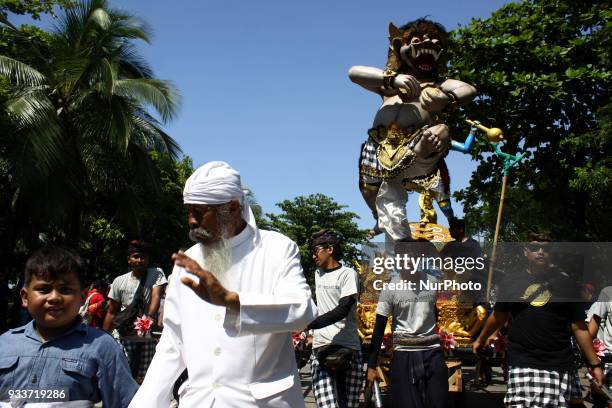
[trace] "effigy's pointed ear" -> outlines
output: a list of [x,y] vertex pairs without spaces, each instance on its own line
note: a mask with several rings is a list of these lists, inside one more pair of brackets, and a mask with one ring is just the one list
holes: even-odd
[[402,36],[402,31],[398,28],[391,22],[389,24],[389,38],[390,42],[397,38],[401,38]]

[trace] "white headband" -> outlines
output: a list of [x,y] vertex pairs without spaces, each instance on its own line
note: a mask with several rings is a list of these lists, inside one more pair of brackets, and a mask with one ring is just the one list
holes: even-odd
[[212,161],[201,166],[187,179],[183,193],[184,204],[209,204],[214,205],[226,203],[234,199],[239,199],[241,202],[244,195],[241,185],[240,174],[225,162],[219,161]]
[[242,189],[241,184],[240,173],[225,162],[219,161],[212,161],[201,166],[187,179],[183,192],[184,204],[206,204],[215,205],[227,203],[234,199],[238,199],[242,205],[242,217],[253,230],[257,230],[254,216],[249,205],[244,198],[245,193]]

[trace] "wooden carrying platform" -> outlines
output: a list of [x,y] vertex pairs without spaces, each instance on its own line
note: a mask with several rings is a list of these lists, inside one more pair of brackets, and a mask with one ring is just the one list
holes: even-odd
[[449,383],[449,392],[463,392],[462,372],[461,370],[462,366],[462,362],[459,360],[450,360],[446,362],[449,372],[448,385]]

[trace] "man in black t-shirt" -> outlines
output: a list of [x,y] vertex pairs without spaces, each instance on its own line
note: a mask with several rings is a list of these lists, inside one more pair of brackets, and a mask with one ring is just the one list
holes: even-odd
[[528,264],[525,272],[509,277],[502,286],[501,301],[495,304],[493,312],[489,317],[484,328],[473,345],[474,352],[486,345],[488,337],[499,329],[512,317],[512,323],[509,330],[509,339],[507,355],[509,370],[508,390],[504,400],[506,406],[515,408],[542,407],[570,407],[571,389],[576,377],[571,344],[572,331],[584,356],[587,365],[600,385],[604,380],[600,362],[593,349],[592,339],[584,322],[584,313],[573,282],[551,266],[550,240],[546,237],[534,235],[523,249]]

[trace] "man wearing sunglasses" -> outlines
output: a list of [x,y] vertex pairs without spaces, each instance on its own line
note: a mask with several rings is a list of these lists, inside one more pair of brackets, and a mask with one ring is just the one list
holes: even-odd
[[527,262],[526,270],[513,273],[502,283],[498,301],[484,328],[473,345],[474,352],[487,345],[489,336],[502,327],[512,317],[510,329],[507,359],[509,370],[508,388],[504,401],[507,407],[570,407],[576,384],[576,372],[572,353],[571,336],[572,332],[582,352],[587,366],[599,384],[603,383],[604,379],[600,361],[594,351],[591,337],[584,322],[584,313],[575,284],[552,265],[551,243],[549,238],[542,234],[533,234],[522,250]]
[[364,374],[362,368],[361,346],[358,334],[355,308],[358,292],[358,276],[355,270],[341,264],[342,255],[340,238],[332,231],[325,229],[312,235],[310,244],[314,261],[317,267],[315,279],[317,304],[321,315],[307,326],[307,330],[314,330],[313,352],[310,360],[315,398],[318,408],[357,408],[359,404],[359,394],[362,387]]

